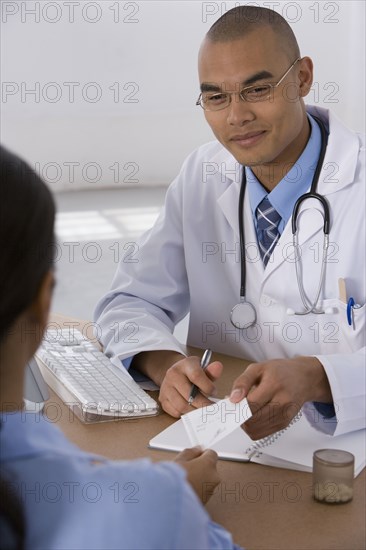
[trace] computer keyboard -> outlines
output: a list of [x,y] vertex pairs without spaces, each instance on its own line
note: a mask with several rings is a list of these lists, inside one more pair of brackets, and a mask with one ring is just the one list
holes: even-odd
[[153,399],[137,384],[123,367],[117,367],[80,332],[74,329],[46,330],[43,342],[35,354],[45,381],[51,387],[82,421],[87,422],[104,421],[119,418],[127,418],[157,415],[159,408],[157,402]]

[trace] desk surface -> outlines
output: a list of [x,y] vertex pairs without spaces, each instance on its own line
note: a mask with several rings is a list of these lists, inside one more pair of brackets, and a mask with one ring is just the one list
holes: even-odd
[[[222,460],[219,464],[222,482],[206,507],[213,520],[226,527],[233,535],[235,542],[250,550],[362,550],[366,549],[365,487],[366,473],[365,469],[355,480],[353,500],[347,504],[331,505],[315,502],[312,497],[312,475],[307,473],[263,466],[252,463],[231,462]],[[94,452],[113,459],[131,459],[148,456],[152,461],[173,459],[175,453],[148,449],[148,441],[175,420],[162,412],[156,417],[83,425],[57,397],[53,396],[46,408],[46,414],[52,419],[57,419],[57,423],[70,440],[86,451]],[[231,387],[231,383],[243,369],[243,360],[215,354],[224,364],[224,373],[218,385],[220,396],[224,397]],[[62,326],[68,322],[64,317],[53,315],[52,320]],[[91,325],[82,331],[92,339]]]

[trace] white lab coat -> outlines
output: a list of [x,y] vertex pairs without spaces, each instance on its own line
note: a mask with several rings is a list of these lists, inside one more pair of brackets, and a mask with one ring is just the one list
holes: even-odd
[[[240,285],[240,261],[238,219],[238,202],[242,169],[229,152],[216,141],[204,145],[189,156],[167,193],[165,206],[153,228],[138,242],[139,252],[131,259],[131,255],[121,261],[109,292],[98,304],[95,317],[100,327],[99,335],[107,354],[120,360],[146,350],[183,350],[172,334],[174,325],[191,312],[187,344],[258,361],[302,355],[316,355],[324,366],[330,383],[337,416],[335,435],[365,427],[365,329],[365,204],[364,144],[360,136],[346,128],[335,116],[324,109],[309,107],[307,111],[323,119],[330,132],[327,150],[317,189],[329,201],[331,218],[330,239],[324,284],[319,305],[327,311],[322,315],[289,315],[289,308],[296,311],[303,309],[296,278],[292,243],[291,220],[287,224],[265,270],[260,258],[247,192],[244,204],[247,283],[246,299],[255,305],[258,318],[254,327],[244,330],[235,329],[230,322],[230,310],[239,301]],[[315,297],[320,275],[323,240],[323,217],[318,200],[310,199],[301,207],[298,222],[305,291],[312,301]],[[354,310],[354,327],[347,324],[346,305],[339,300],[338,278],[346,279],[348,297],[352,296],[361,307]]]

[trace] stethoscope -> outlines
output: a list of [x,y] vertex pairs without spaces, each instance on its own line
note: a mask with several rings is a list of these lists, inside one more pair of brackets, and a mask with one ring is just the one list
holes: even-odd
[[[295,260],[296,278],[301,299],[304,306],[304,311],[298,311],[288,310],[289,313],[296,315],[306,315],[310,313],[319,314],[325,313],[317,307],[322,287],[324,283],[326,259],[329,242],[330,218],[329,206],[327,200],[321,195],[316,190],[325,155],[327,146],[328,136],[323,122],[318,118],[313,116],[319,126],[321,134],[321,149],[315,172],[312,181],[310,192],[301,195],[297,200],[294,206],[292,216],[292,226],[293,244],[295,255]],[[316,199],[322,204],[324,222],[323,227],[323,250],[321,270],[317,292],[313,301],[308,298],[304,290],[302,273],[301,256],[298,252],[298,230],[297,221],[300,205],[309,199]],[[244,224],[244,199],[246,184],[246,178],[245,167],[243,167],[243,172],[239,198],[239,207],[238,211],[239,219],[240,254],[241,268],[240,302],[232,308],[230,316],[232,324],[239,329],[246,329],[255,324],[257,316],[255,307],[252,303],[246,300],[246,276],[245,253]]]

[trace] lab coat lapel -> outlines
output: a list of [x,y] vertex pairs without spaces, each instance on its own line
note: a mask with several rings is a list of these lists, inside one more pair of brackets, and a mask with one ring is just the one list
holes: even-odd
[[239,199],[240,187],[237,183],[233,181],[220,197],[217,199],[217,203],[224,215],[230,226],[234,232],[237,239],[239,239],[238,212],[238,203]]
[[218,207],[220,208],[227,221],[234,232],[236,236],[239,240],[238,214],[238,205],[242,172],[242,167],[227,150],[223,148],[219,153],[212,158],[212,163],[215,163],[217,170],[217,177],[220,177],[223,184],[226,188],[224,192],[218,197],[217,202]]
[[307,110],[310,114],[322,119],[326,127],[329,128],[330,134],[327,148],[317,188],[319,193],[326,196],[331,194],[345,187],[354,181],[360,147],[360,141],[356,134],[343,125],[343,124],[334,113],[320,107],[308,106]]
[[[307,199],[300,208],[298,216],[298,241],[300,248],[318,232],[323,240],[323,212],[320,203],[315,199]],[[264,272],[264,281],[268,279],[274,272],[285,263],[293,263],[294,255],[292,228],[292,219],[291,217],[286,226],[268,263]],[[322,240],[320,244],[322,245]]]

